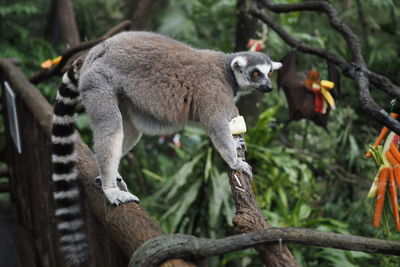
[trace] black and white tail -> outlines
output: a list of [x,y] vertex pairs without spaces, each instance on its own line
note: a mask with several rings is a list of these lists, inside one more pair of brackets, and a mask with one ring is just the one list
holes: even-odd
[[57,221],[57,227],[59,235],[61,247],[65,257],[71,266],[85,266],[88,256],[88,247],[85,235],[83,211],[80,202],[80,193],[77,179],[78,173],[76,167],[77,157],[74,146],[76,138],[74,119],[75,115],[75,106],[79,99],[80,95],[78,88],[78,76],[74,65],[64,74],[63,79],[58,91],[54,108],[52,135],[52,151],[53,173],[52,177],[54,185],[55,214]]

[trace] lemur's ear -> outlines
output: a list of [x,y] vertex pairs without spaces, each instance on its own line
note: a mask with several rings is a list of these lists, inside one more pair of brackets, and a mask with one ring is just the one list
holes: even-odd
[[231,65],[232,70],[239,72],[243,72],[244,69],[247,63],[247,62],[246,58],[242,56],[237,56],[239,57],[236,57],[232,60]]
[[283,66],[282,63],[278,62],[273,62],[272,60],[272,69],[275,70],[279,69]]

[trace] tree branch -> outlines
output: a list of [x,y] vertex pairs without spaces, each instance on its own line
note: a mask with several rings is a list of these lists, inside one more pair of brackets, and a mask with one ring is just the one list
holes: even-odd
[[[328,60],[337,65],[341,69],[343,74],[355,80],[357,84],[361,106],[364,109],[374,118],[400,135],[400,123],[394,119],[372,99],[369,90],[369,79],[379,89],[384,91],[392,96],[400,99],[400,88],[396,86],[387,78],[371,71],[366,68],[362,55],[362,51],[358,37],[354,34],[348,26],[340,22],[337,16],[337,13],[333,6],[327,2],[321,1],[310,1],[293,4],[275,4],[270,0],[263,0],[259,1],[254,1],[250,12],[256,17],[265,23],[277,33],[286,43],[302,52],[313,54]],[[258,7],[259,2],[272,11],[277,13],[297,11],[320,11],[328,14],[332,26],[343,35],[352,53],[353,62],[349,62],[338,55],[328,50],[315,47],[302,43],[293,37],[278,24],[265,12]]]
[[198,260],[225,253],[240,250],[262,244],[282,246],[282,244],[298,244],[341,249],[346,250],[359,251],[371,253],[379,253],[396,255],[400,255],[400,242],[390,241],[351,235],[346,235],[334,233],[317,231],[317,230],[297,228],[271,228],[267,229],[220,239],[213,239],[197,238],[193,236],[180,234],[160,236],[146,242],[133,253],[128,267],[150,267],[157,266],[161,263],[170,258],[175,257]]
[[364,60],[362,54],[360,42],[358,38],[348,26],[340,21],[336,10],[330,3],[323,1],[310,1],[292,4],[274,4],[272,0],[262,0],[262,4],[270,10],[276,13],[283,13],[297,11],[318,11],[326,13],[328,15],[330,23],[334,29],[335,29],[343,35],[352,53],[352,60],[355,62],[364,66],[365,65]]
[[32,75],[29,79],[30,83],[36,84],[62,72],[64,66],[69,62],[71,58],[79,52],[89,49],[94,46],[121,31],[128,28],[131,24],[131,21],[127,20],[115,26],[105,33],[104,35],[97,39],[82,43],[76,46],[72,47],[68,49],[62,53],[62,59],[59,64],[55,65],[55,66],[48,69],[41,70]]
[[[229,180],[236,210],[233,220],[235,234],[247,233],[263,229],[266,229],[272,227],[265,219],[259,207],[249,178],[240,171],[231,170],[229,173]],[[287,267],[291,266],[296,267],[300,265],[295,260],[293,256],[287,247],[268,244],[258,244],[255,248],[260,255],[261,258],[266,265],[270,267]],[[239,158],[245,158],[245,152],[243,148],[238,148],[237,153]],[[243,138],[243,135],[234,135],[233,139]]]

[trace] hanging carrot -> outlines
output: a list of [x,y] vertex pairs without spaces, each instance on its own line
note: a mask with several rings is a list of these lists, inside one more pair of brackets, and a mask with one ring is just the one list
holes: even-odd
[[397,185],[397,186],[399,189],[400,191],[400,166],[398,166],[394,168],[395,174],[394,172],[395,176],[394,174],[395,181]]
[[[378,137],[374,143],[373,146],[378,146],[386,136],[389,133],[390,129],[385,126],[384,126],[381,131]],[[400,114],[394,113],[390,113],[391,117],[396,119],[399,115]],[[371,157],[371,153],[369,152],[368,152],[364,155],[368,158]]]
[[389,177],[391,170],[392,169],[388,167],[384,167],[379,174],[378,191],[377,195],[376,204],[374,215],[373,224],[375,227],[379,227],[384,204],[386,187],[387,187],[387,181]]
[[386,157],[389,162],[394,166],[399,164],[400,162],[396,160],[396,159],[393,155],[392,151],[389,149],[388,149],[385,154]]
[[394,144],[394,143],[391,142],[390,144],[390,148],[389,148],[391,151],[393,155],[399,163],[400,161],[400,153],[397,148]]
[[395,178],[395,172],[393,168],[390,171],[389,186],[389,190],[391,202],[393,213],[395,224],[397,230],[400,231],[400,222],[398,210],[397,194],[396,190],[395,181],[394,176]]

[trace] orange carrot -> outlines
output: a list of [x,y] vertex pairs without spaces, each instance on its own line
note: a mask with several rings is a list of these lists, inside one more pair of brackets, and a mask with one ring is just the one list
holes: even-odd
[[394,172],[394,176],[397,186],[399,189],[400,191],[400,166],[398,166],[394,168],[395,174]]
[[396,159],[393,155],[393,154],[390,149],[388,149],[385,154],[386,157],[390,163],[394,166],[398,165],[400,162],[396,160]]
[[[374,143],[373,146],[378,146],[386,136],[389,132],[390,130],[386,126],[382,128],[380,133],[378,137]],[[394,113],[390,113],[391,117],[396,119],[399,115],[400,114]],[[371,153],[369,152],[368,152],[364,155],[368,158],[371,157]]]
[[391,168],[387,167],[384,167],[379,174],[378,189],[377,195],[376,204],[374,215],[373,224],[376,228],[380,226],[380,221],[383,209],[385,197],[385,193],[387,185],[387,181],[389,177],[390,171],[391,173]]
[[390,144],[390,148],[389,148],[391,151],[393,155],[399,163],[400,161],[400,153],[397,148],[394,144],[394,143],[391,142]]
[[396,190],[395,181],[394,177],[395,177],[394,169],[392,168],[390,172],[389,185],[389,190],[391,201],[391,202],[393,213],[395,224],[397,230],[400,231],[400,220],[398,210],[397,194]]

